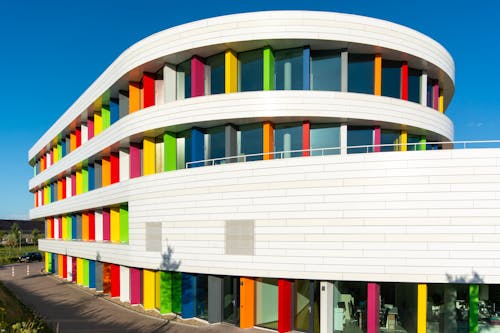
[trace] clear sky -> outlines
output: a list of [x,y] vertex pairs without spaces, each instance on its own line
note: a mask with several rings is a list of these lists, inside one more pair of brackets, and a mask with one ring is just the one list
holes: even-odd
[[0,128],[0,144],[2,155],[0,166],[0,218],[26,218],[33,205],[33,196],[28,191],[28,181],[34,173],[28,162],[28,150],[49,127],[122,52],[134,43],[151,34],[170,27],[195,20],[232,13],[266,10],[293,9],[333,11],[363,15],[387,20],[413,28],[440,42],[454,58],[456,67],[456,92],[447,114],[455,124],[455,140],[500,139],[500,102],[499,85],[496,80],[500,75],[500,68],[497,64],[500,52],[499,39],[500,25],[498,17],[500,2],[493,0],[466,1],[462,0],[423,0],[415,1],[393,0],[229,0],[202,1],[146,0],[139,1],[125,0],[116,1],[90,0],[53,0],[49,1],[26,0],[22,1],[3,1],[0,5],[0,60],[3,78],[0,82],[1,113]]

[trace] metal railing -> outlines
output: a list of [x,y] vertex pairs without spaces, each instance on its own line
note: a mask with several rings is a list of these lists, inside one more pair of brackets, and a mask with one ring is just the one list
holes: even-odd
[[481,140],[477,141],[455,141],[427,142],[388,144],[366,145],[320,148],[297,150],[292,150],[262,153],[248,154],[200,160],[185,163],[185,168],[190,168],[204,166],[210,166],[231,163],[239,163],[259,160],[272,159],[280,159],[298,157],[348,154],[365,153],[399,151],[421,151],[451,149],[469,149],[492,148],[500,148],[500,140]]

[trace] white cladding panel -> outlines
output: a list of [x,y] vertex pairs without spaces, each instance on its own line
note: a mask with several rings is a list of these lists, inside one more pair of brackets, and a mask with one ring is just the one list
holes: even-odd
[[[130,243],[126,245],[55,240],[40,240],[40,249],[92,259],[99,255],[101,260],[131,267],[158,268],[163,264],[186,272],[313,279],[415,282],[450,282],[461,278],[470,279],[475,273],[486,283],[500,283],[500,149],[470,149],[408,152],[395,152],[299,158],[231,164],[168,172],[133,179],[40,208],[31,209],[31,218],[60,214],[69,209],[76,210],[127,201],[129,205]],[[255,256],[224,255],[224,226],[226,220],[255,220]],[[162,263],[162,253],[145,251],[146,234],[144,225],[151,222],[161,222],[163,252],[168,261]]]

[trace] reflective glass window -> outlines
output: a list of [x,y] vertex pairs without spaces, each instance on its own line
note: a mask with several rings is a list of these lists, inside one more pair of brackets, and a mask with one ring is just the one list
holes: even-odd
[[427,107],[433,107],[433,80],[429,79],[428,78],[427,85],[427,93],[426,91],[427,97]]
[[238,73],[238,85],[239,91],[258,91],[263,90],[263,53],[261,49],[257,50],[243,52],[238,54],[238,66],[239,64]]
[[303,90],[303,48],[295,48],[293,49],[279,50],[275,52],[275,80],[276,90]]
[[[207,131],[209,139],[207,143],[207,156],[209,159],[213,159],[225,157],[225,129],[223,125],[219,127],[212,128]],[[220,161],[216,161],[216,165],[222,162]]]
[[[259,154],[263,153],[263,134],[262,123],[257,123],[259,124],[254,124],[241,126],[237,133],[238,137],[237,139],[238,145],[237,149],[238,155]],[[262,160],[262,155],[257,156],[250,156],[246,157],[246,161]]]
[[373,94],[374,90],[374,56],[365,54],[349,54],[348,63],[348,91],[360,93]]
[[333,321],[333,332],[356,333],[362,333],[366,332],[367,328],[367,283],[361,282],[339,282],[334,282],[333,302],[334,306]]
[[204,320],[208,320],[208,279],[207,275],[200,274],[196,276],[196,291],[195,316]]
[[341,87],[341,59],[340,52],[336,51],[313,51],[311,54],[311,90],[340,91]]
[[[381,133],[381,144],[384,145],[394,145],[398,144],[400,135],[400,131],[386,130],[382,130]],[[381,146],[379,151],[396,151],[400,149],[396,146]]]
[[312,156],[325,155],[340,154],[340,126],[337,124],[311,124],[310,131],[310,142],[311,154]]
[[[302,150],[302,123],[291,123],[289,124],[280,124],[275,126],[274,137],[274,149],[275,153],[274,158],[286,158],[293,157],[302,156],[302,152],[299,150]],[[297,152],[290,152],[295,151]]]
[[355,146],[371,146],[373,143],[373,132],[372,128],[364,127],[348,127],[347,140],[348,149],[347,147],[347,153],[364,153],[373,151],[373,147],[361,147],[349,148]]
[[399,332],[416,333],[417,313],[417,284],[411,283],[380,283],[380,302],[379,322],[380,328],[387,332]]
[[415,69],[409,68],[408,73],[408,100],[417,103],[421,102],[420,101],[420,83],[421,71]]
[[407,138],[407,150],[409,151],[418,150],[419,145],[418,144],[420,141],[420,136],[414,135],[408,135]]
[[177,78],[177,98],[178,100],[191,97],[191,60],[188,60],[176,66]]
[[401,94],[401,62],[384,60],[382,62],[382,95],[385,96],[397,98],[400,98]]
[[319,296],[319,285],[318,281],[302,280],[295,280],[294,287],[295,291],[294,300],[295,301],[294,308],[294,330],[297,331],[319,333],[319,310],[320,312],[319,303],[320,301]]
[[207,58],[206,61],[207,74],[205,78],[205,90],[206,94],[220,94],[225,92],[225,62],[224,53],[220,53]]
[[278,322],[278,280],[269,278],[260,278],[255,281],[255,325],[276,330]]
[[430,309],[427,315],[427,333],[451,332],[464,333],[469,332],[469,322],[468,318],[469,304],[468,284],[455,284],[449,283],[447,284],[427,284],[427,308]]
[[180,132],[177,138],[177,169],[182,169],[186,168],[186,163],[191,161],[191,130]]

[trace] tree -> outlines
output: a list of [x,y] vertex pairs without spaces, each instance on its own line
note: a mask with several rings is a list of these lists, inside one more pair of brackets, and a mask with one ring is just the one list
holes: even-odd
[[36,228],[34,229],[33,229],[31,233],[32,241],[34,245],[38,245],[38,239],[39,239],[41,235],[40,231]]
[[17,223],[13,223],[10,230],[10,235],[12,235],[14,239],[15,237],[16,243],[17,244],[19,244],[21,240],[22,231]]

